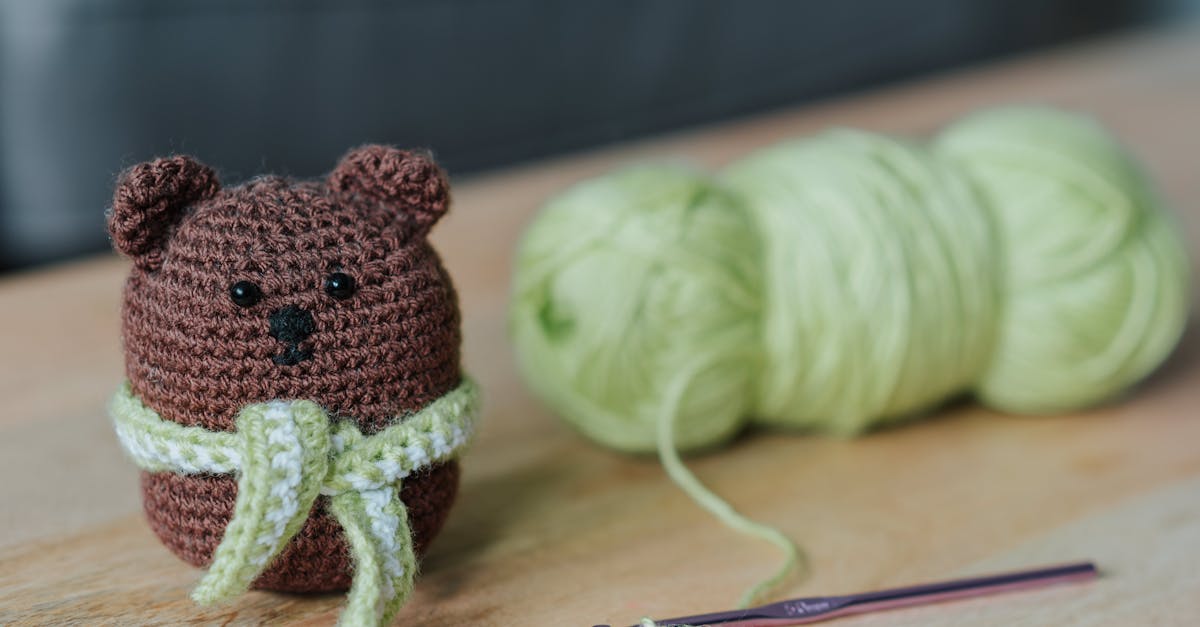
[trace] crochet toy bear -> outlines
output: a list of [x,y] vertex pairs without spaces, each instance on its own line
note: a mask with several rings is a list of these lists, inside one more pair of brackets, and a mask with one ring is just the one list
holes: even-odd
[[[178,433],[216,437],[239,430],[239,413],[250,404],[301,398],[323,409],[321,421],[353,423],[354,437],[366,439],[424,409],[461,385],[459,309],[452,283],[426,236],[449,206],[449,190],[443,171],[426,155],[382,146],[366,146],[349,152],[325,180],[309,182],[267,175],[223,190],[213,170],[189,157],[177,156],[135,165],[120,176],[107,225],[115,248],[134,261],[124,290],[122,325],[128,399],[163,421],[197,429]],[[191,565],[209,566],[234,514],[241,475],[253,449],[229,445],[229,472],[212,459],[218,449],[178,451],[182,435],[153,441],[160,459],[174,459],[173,470],[142,472],[143,505],[151,528],[169,549]],[[269,515],[261,527],[283,537],[275,554],[247,561],[254,587],[284,591],[331,591],[349,588],[356,566],[341,523],[330,511],[330,478],[286,536]],[[457,490],[460,469],[441,434],[422,440],[442,456],[403,458],[403,442],[382,450],[372,462],[390,479],[404,477],[398,496],[411,533],[411,552],[420,555],[442,527]],[[340,435],[314,431],[323,445],[316,461],[333,469],[333,452],[349,446]],[[126,450],[146,452],[152,429],[136,432],[117,424]],[[280,490],[297,489],[297,471],[285,468]],[[296,431],[288,422],[285,430],[268,434],[265,447]],[[379,521],[380,507],[364,499],[364,516]],[[262,467],[269,469],[281,458],[268,456]],[[141,464],[144,469],[170,466],[152,461]],[[415,468],[407,476],[395,459]],[[363,478],[347,471],[348,482]]]

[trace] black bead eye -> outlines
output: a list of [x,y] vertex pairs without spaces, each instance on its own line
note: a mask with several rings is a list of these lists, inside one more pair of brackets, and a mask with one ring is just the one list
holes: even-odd
[[356,288],[354,279],[349,275],[342,272],[335,272],[328,275],[324,281],[324,290],[330,296],[339,300],[348,298],[354,294]]
[[232,300],[235,304],[241,307],[250,307],[258,303],[262,297],[262,293],[258,285],[250,281],[243,280],[232,284],[229,289],[229,293]]

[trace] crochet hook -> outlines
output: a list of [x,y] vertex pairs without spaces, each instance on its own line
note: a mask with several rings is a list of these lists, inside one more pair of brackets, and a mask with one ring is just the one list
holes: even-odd
[[653,622],[658,627],[686,626],[691,627],[717,625],[724,627],[780,627],[813,623],[851,614],[864,613],[1039,587],[1053,584],[1091,580],[1100,574],[1092,562],[1079,562],[1022,571],[939,582],[840,596],[811,597],[787,600],[746,609],[673,618]]

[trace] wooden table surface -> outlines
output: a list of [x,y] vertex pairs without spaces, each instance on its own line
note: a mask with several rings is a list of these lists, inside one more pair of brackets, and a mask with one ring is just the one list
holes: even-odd
[[[396,624],[437,626],[630,624],[646,614],[659,617],[728,608],[744,588],[777,564],[772,547],[734,535],[699,510],[669,482],[653,459],[627,457],[595,447],[562,425],[525,391],[514,370],[504,319],[510,259],[516,238],[543,199],[576,181],[631,161],[674,157],[713,168],[774,140],[839,124],[903,133],[924,133],[974,108],[1005,102],[1048,102],[1092,112],[1122,135],[1147,164],[1180,214],[1194,251],[1200,235],[1200,28],[1128,36],[1038,55],[845,99],[513,169],[456,183],[456,208],[434,236],[463,294],[466,366],[486,388],[486,426],[467,459],[459,503],[426,562],[414,597]],[[848,619],[838,625],[1196,624],[1200,611],[1200,342],[1194,326],[1169,364],[1123,402],[1079,415],[1032,419],[1002,416],[968,405],[910,425],[851,441],[753,433],[725,451],[690,460],[698,476],[746,512],[799,539],[812,556],[812,575],[787,589],[790,595],[832,593],[926,581],[952,575],[1084,558],[1097,560],[1107,574],[1095,583]],[[0,624],[332,624],[343,600],[342,596],[300,597],[254,592],[225,607],[197,608],[186,596],[201,573],[175,559],[152,536],[140,513],[135,469],[123,459],[102,408],[122,373],[118,339],[118,294],[127,263],[104,257],[0,280],[0,615]]]

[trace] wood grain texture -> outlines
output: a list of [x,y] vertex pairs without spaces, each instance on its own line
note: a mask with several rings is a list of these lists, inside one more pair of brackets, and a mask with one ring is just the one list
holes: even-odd
[[[631,161],[666,158],[715,167],[775,140],[837,124],[906,133],[923,133],[970,109],[1003,102],[1049,102],[1093,112],[1126,139],[1160,181],[1193,245],[1200,240],[1200,182],[1194,157],[1200,147],[1200,30],[1189,28],[1062,50],[843,100],[513,169],[457,184],[455,209],[434,236],[463,294],[466,364],[486,390],[486,423],[466,461],[459,503],[425,563],[415,596],[396,624],[440,626],[629,624],[644,615],[665,616],[722,609],[775,565],[773,548],[735,536],[701,512],[668,482],[653,459],[628,457],[596,448],[564,427],[526,392],[515,374],[504,321],[510,257],[520,230],[543,200],[573,182]],[[1200,608],[1200,341],[1194,327],[1165,369],[1123,401],[1085,414],[1033,419],[997,415],[970,405],[953,406],[923,421],[849,441],[768,433],[749,434],[723,452],[689,460],[698,476],[744,511],[797,537],[811,554],[813,573],[786,591],[792,595],[836,593],[1079,558],[1096,558],[1107,573],[1099,583],[846,619],[837,625],[1190,624]],[[303,597],[254,592],[222,608],[197,608],[186,596],[201,574],[175,559],[155,540],[141,517],[135,469],[122,458],[102,408],[121,375],[117,325],[119,287],[128,266],[115,258],[101,258],[0,281],[0,475],[0,624],[179,625],[331,624],[344,599],[340,596]]]

